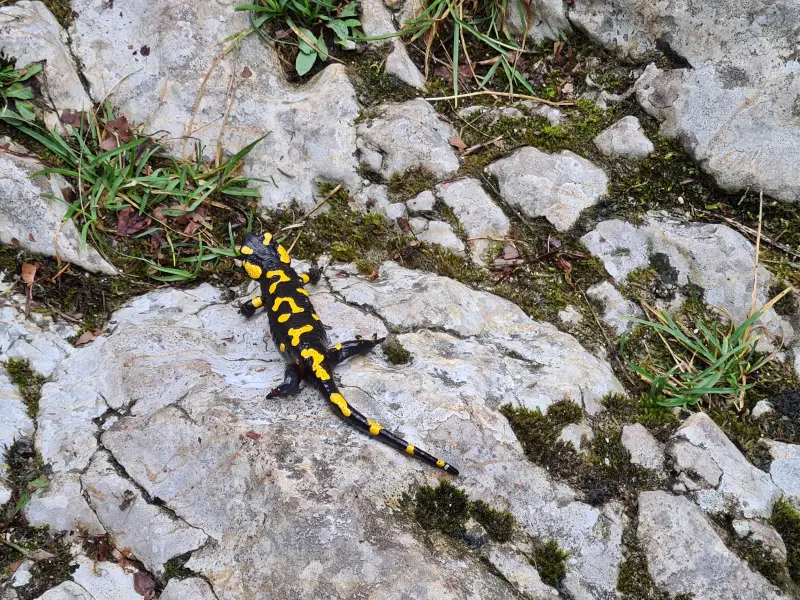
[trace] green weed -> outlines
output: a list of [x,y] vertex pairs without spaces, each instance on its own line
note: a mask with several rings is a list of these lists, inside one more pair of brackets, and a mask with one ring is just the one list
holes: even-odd
[[34,120],[35,116],[33,105],[28,101],[34,99],[34,94],[30,86],[24,84],[42,70],[42,65],[37,63],[27,65],[21,69],[14,69],[15,61],[0,52],[0,99],[2,99],[2,108],[0,114],[9,118]]

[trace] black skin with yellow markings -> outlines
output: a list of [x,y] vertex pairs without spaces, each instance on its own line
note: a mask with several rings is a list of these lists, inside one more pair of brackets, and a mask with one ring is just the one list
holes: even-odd
[[261,295],[246,302],[240,308],[240,312],[248,318],[254,315],[256,310],[263,307],[268,316],[272,340],[287,360],[284,381],[267,395],[268,399],[296,394],[300,391],[302,381],[311,379],[345,420],[387,444],[454,475],[459,475],[456,468],[407,442],[364,416],[350,405],[340,393],[333,379],[333,369],[335,365],[352,356],[365,353],[381,342],[375,335],[370,339],[360,338],[329,347],[325,328],[316,314],[304,287],[305,283],[317,284],[322,272],[314,268],[307,274],[298,274],[291,266],[291,259],[283,247],[272,241],[272,235],[248,233],[244,238],[241,251],[244,269],[251,278],[260,281]]

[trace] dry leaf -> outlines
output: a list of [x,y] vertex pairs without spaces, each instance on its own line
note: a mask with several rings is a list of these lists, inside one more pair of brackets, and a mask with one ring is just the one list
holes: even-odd
[[62,112],[60,119],[64,125],[70,125],[79,129],[84,121],[84,116],[83,112],[70,109],[67,109]]
[[453,136],[448,139],[449,144],[454,147],[460,150],[466,150],[467,146],[459,136]]
[[11,240],[11,244],[16,247],[20,247],[20,243],[18,239],[16,238],[12,238]]
[[556,267],[561,270],[566,272],[572,269],[572,263],[561,256],[556,259]]
[[247,66],[245,66],[242,73],[242,78],[247,79],[251,77],[253,73],[251,69]]
[[520,254],[518,250],[514,245],[510,243],[505,243],[501,253],[501,257],[506,260],[511,260],[519,258]]
[[246,437],[255,440],[261,439],[262,435],[256,432],[251,430],[252,431],[247,431],[245,434]]
[[155,581],[146,573],[142,571],[139,571],[134,574],[134,587],[135,591],[146,598],[152,598],[154,594],[156,586]]
[[411,230],[409,222],[406,218],[401,217],[397,217],[396,222],[399,228],[405,233],[409,233]]
[[90,331],[85,331],[75,342],[74,346],[79,346],[87,344],[93,341],[97,337],[94,332]]
[[150,225],[151,219],[145,215],[140,215],[133,208],[129,207],[119,211],[116,232],[117,236],[128,236],[136,234],[142,231]]
[[103,150],[108,151],[116,149],[119,145],[117,139],[112,136],[106,138],[99,144],[99,148]]
[[76,197],[75,191],[70,187],[65,187],[60,190],[62,194],[64,200],[67,204],[71,204],[75,201]]
[[32,233],[31,235],[30,232],[28,237],[30,242],[36,242],[36,240]]
[[49,552],[42,550],[38,549],[30,552],[29,551],[28,558],[37,561],[54,559],[56,555]]
[[130,124],[125,116],[121,116],[116,119],[107,121],[104,126],[106,130],[117,135],[121,141],[126,143],[130,141],[132,137],[132,132]]
[[366,276],[366,279],[371,281],[377,279],[378,275],[379,275],[377,270],[372,270],[374,271],[370,274]]
[[38,265],[31,263],[23,263],[21,269],[21,276],[24,283],[31,286],[34,282],[36,272],[38,268]]
[[140,49],[140,54],[143,56],[149,56],[150,52],[150,47],[146,45],[143,45]]

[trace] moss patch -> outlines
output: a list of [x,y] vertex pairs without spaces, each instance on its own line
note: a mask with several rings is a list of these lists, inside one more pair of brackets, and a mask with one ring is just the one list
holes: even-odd
[[163,581],[166,582],[174,578],[180,579],[184,579],[197,576],[197,574],[185,567],[185,565],[191,557],[191,552],[173,558],[166,562],[164,566],[164,570],[162,576]]
[[396,78],[386,74],[384,69],[385,57],[377,51],[371,50],[351,63],[347,68],[348,76],[354,87],[358,98],[362,105],[367,107],[386,102],[402,102],[410,100],[418,96],[419,92]]
[[502,543],[511,539],[516,521],[514,517],[510,512],[504,511],[499,511],[492,508],[483,501],[479,500],[473,502],[470,510],[471,514],[486,530],[488,535],[494,540]]
[[26,406],[28,415],[31,419],[35,420],[38,415],[39,402],[41,397],[41,389],[47,378],[37,373],[31,368],[28,360],[24,359],[12,359],[7,362],[6,367],[12,382],[19,388],[21,395]]
[[787,550],[787,564],[790,576],[796,585],[800,585],[800,512],[794,509],[790,503],[783,498],[774,505],[770,523],[782,537]]
[[679,425],[679,419],[671,410],[659,405],[646,392],[641,394],[627,396],[619,394],[611,394],[603,398],[602,402],[606,409],[605,419],[613,420],[616,424],[621,425],[632,423],[639,423],[646,427],[659,441],[666,442],[669,437]]
[[414,168],[402,174],[395,173],[390,179],[388,183],[388,192],[391,198],[395,201],[402,201],[410,199],[416,196],[422,192],[432,188],[436,185],[437,181],[436,177],[428,170],[421,168]]
[[561,549],[556,541],[550,540],[537,545],[534,551],[534,555],[531,559],[531,563],[537,570],[541,578],[544,583],[553,587],[557,587],[566,575],[566,562],[570,554]]
[[401,365],[409,363],[413,357],[412,353],[405,349],[402,345],[396,338],[391,336],[384,345],[383,348],[384,353],[389,363],[396,365]]

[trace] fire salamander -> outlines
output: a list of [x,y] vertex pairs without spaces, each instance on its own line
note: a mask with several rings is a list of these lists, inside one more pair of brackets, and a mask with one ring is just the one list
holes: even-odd
[[262,306],[267,312],[272,340],[287,361],[283,382],[266,395],[268,399],[296,394],[301,390],[300,382],[310,378],[345,420],[394,448],[454,475],[459,475],[456,468],[409,443],[358,412],[342,396],[333,379],[333,367],[349,357],[367,352],[382,341],[374,335],[370,340],[361,337],[329,347],[326,332],[310,301],[303,284],[318,282],[322,271],[313,269],[307,274],[298,275],[290,265],[291,260],[285,248],[272,241],[272,234],[261,235],[250,233],[244,237],[240,250],[247,275],[261,284],[261,295],[246,302],[240,307],[240,313],[249,318]]

